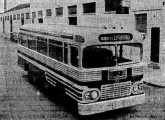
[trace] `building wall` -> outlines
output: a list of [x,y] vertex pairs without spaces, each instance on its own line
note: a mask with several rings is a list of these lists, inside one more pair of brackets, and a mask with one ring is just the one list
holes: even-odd
[[152,62],[150,58],[151,56],[151,29],[154,27],[159,27],[160,29],[160,43],[159,48],[160,46],[159,53],[160,51],[159,58],[159,64],[164,64],[165,62],[165,11],[164,7],[165,3],[164,0],[133,0],[131,6],[131,11],[135,14],[139,14],[146,13],[147,15],[147,28],[146,37],[144,41],[144,62],[147,62],[148,64]]
[[156,9],[161,9],[164,1],[165,1],[165,0],[132,0],[131,3],[131,10],[134,11],[144,10],[148,10],[151,9],[149,10]]
[[[7,12],[2,14],[0,18],[1,20],[1,17],[5,18],[5,16],[9,16],[9,20],[5,20],[4,22],[5,26],[4,24],[5,28],[4,29],[5,29],[5,33],[8,34],[10,33],[11,27],[11,23],[10,18],[11,20],[10,16],[12,16],[12,31],[14,32],[18,32],[21,25],[21,17],[18,21],[17,18],[17,14],[22,14],[22,13],[26,14],[28,11],[30,14],[30,8],[23,8],[25,9],[21,9],[14,11]],[[0,32],[3,33],[3,25],[3,21],[0,20],[0,29],[1,27]],[[26,19],[24,16],[24,24],[27,24],[31,22],[31,20],[30,19]],[[13,15],[16,15],[16,20],[13,20]]]
[[3,14],[1,12],[0,17],[0,33],[2,33],[3,27],[3,17],[2,19]]
[[[32,1],[31,2],[31,12],[37,11],[36,12],[36,13],[41,10],[43,11],[43,23],[46,24],[60,24],[69,25],[69,22],[68,17],[70,17],[70,15],[68,15],[68,6],[77,5],[77,25],[80,26],[100,27],[106,26],[107,27],[113,28],[114,27],[123,27],[128,29],[132,28],[130,29],[134,28],[134,18],[132,13],[128,14],[118,14],[118,15],[114,13],[106,13],[105,10],[105,1],[103,0],[83,0],[79,1],[75,0],[46,0],[48,1],[40,0],[34,0]],[[96,12],[94,13],[88,14],[84,14],[83,11],[83,4],[85,3],[89,3],[91,2],[96,2]],[[56,16],[55,12],[57,11],[55,9],[59,7],[63,7],[63,16]],[[50,17],[46,17],[45,14],[46,9],[49,9],[47,8],[52,9],[52,16]],[[38,23],[38,15],[35,20],[35,23]]]

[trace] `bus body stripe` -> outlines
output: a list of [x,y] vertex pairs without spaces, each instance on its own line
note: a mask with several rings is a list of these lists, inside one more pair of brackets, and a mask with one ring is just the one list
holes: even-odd
[[[49,78],[46,80],[54,86],[55,86],[56,82],[54,81],[57,81],[63,84],[64,86],[65,84],[65,88],[66,87],[68,92],[70,92],[70,94],[74,94],[72,95],[77,97],[76,100],[78,98],[80,101],[80,99],[82,95],[83,90],[81,89],[76,88],[70,85],[61,79],[56,77],[56,76],[52,74],[45,69],[44,70],[46,71],[46,78]],[[29,62],[31,62],[27,59],[30,59],[25,57],[25,56],[19,54],[20,57],[22,57]],[[42,67],[44,68],[44,66]],[[57,74],[56,72],[55,74]],[[78,97],[79,95],[80,97]]]
[[[56,77],[57,76],[52,75],[54,76],[50,75],[50,73],[46,71],[46,77],[47,77],[52,80],[53,80],[53,79],[58,81],[66,85],[66,83],[64,83],[61,79]],[[81,91],[76,89],[71,86],[68,85],[66,86],[75,91],[76,91],[76,92],[81,94],[83,91],[81,89]]]

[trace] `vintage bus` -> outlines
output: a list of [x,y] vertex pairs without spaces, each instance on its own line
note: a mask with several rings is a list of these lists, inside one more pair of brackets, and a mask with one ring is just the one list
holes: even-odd
[[46,82],[55,87],[75,101],[77,104],[78,114],[83,115],[89,115],[103,112],[135,105],[145,103],[145,95],[143,91],[143,68],[142,57],[143,49],[142,47],[143,35],[137,32],[132,30],[128,31],[123,29],[119,30],[113,30],[103,27],[88,27],[74,26],[34,24],[27,24],[20,27],[19,38],[17,47],[18,55],[18,62],[28,73],[29,77],[33,82],[42,83]]

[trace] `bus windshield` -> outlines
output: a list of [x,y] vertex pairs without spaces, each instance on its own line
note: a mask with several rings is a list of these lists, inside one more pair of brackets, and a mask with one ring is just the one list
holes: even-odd
[[108,67],[112,67],[118,65],[129,64],[141,62],[142,58],[142,44],[138,43],[127,43],[127,44],[103,45],[87,46],[89,47],[84,48],[83,53],[83,57],[82,64],[84,68],[93,68]]

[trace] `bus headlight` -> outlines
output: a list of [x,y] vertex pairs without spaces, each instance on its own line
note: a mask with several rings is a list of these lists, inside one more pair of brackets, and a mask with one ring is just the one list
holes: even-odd
[[133,84],[132,89],[132,93],[134,94],[138,94],[143,92],[143,83],[141,82],[137,82]]
[[88,102],[93,102],[98,100],[100,96],[100,91],[97,89],[90,89],[86,91],[83,93],[83,101]]

